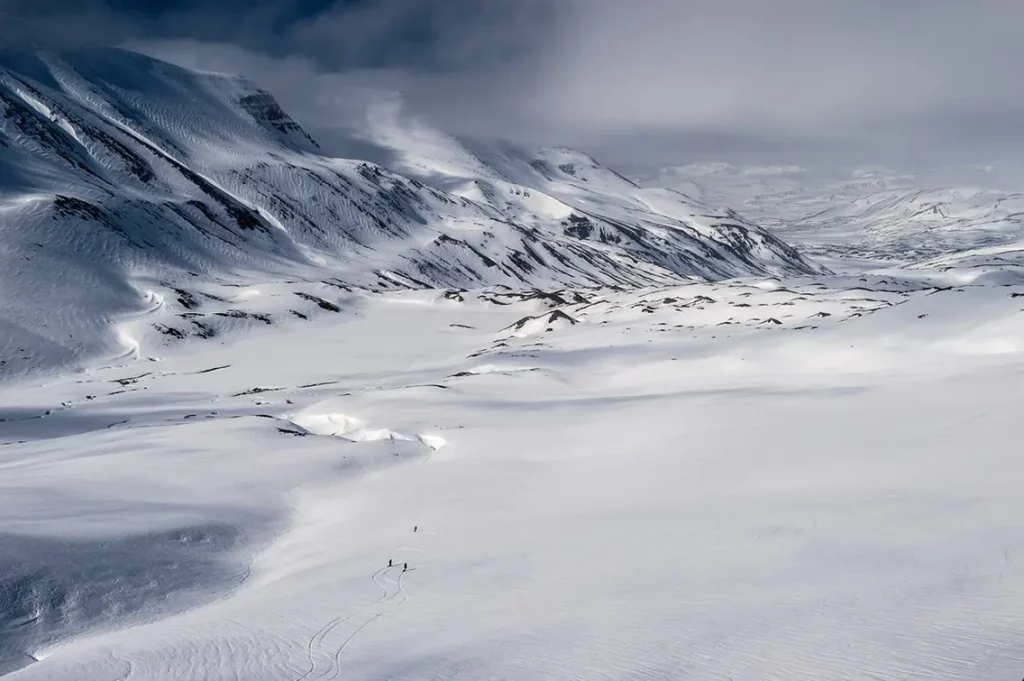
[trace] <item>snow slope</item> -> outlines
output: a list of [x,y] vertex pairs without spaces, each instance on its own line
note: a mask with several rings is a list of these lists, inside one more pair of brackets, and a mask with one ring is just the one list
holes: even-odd
[[[633,290],[343,292],[334,298],[339,311],[320,308],[308,283],[269,282],[239,295],[249,313],[287,321],[209,317],[254,327],[231,341],[152,334],[141,357],[57,377],[8,385],[0,395],[1,659],[12,681],[60,679],[399,679],[671,678],[756,680],[1013,678],[1024,664],[1020,512],[1016,409],[1024,347],[1023,286],[962,286],[930,269],[848,277],[760,278]],[[160,323],[181,324],[168,305],[152,314]],[[232,286],[206,290],[227,299]]]
[[[366,162],[330,158],[266,93],[242,78],[189,71],[119,49],[60,53],[0,51],[0,285],[0,328],[4,328],[0,376],[119,350],[111,323],[159,304],[160,286],[188,287],[190,282],[258,279],[267,273],[314,281],[328,279],[363,288],[585,285],[627,286],[747,275],[821,271],[789,246],[731,213],[713,210],[678,196],[669,210],[649,211],[636,187],[588,159],[579,166],[589,177],[616,180],[587,183],[575,169],[581,156],[557,149],[529,162],[507,150],[476,161],[467,174],[458,166],[459,186],[437,187]],[[422,159],[417,169],[422,175],[452,173],[451,159],[462,147],[437,132],[419,130],[404,134],[409,153]],[[435,142],[435,153],[424,155],[422,138]]]

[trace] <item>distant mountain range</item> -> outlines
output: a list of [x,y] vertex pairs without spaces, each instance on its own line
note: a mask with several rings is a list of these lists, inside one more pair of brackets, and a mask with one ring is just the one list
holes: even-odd
[[1002,246],[1024,239],[1024,194],[915,176],[878,168],[825,172],[792,166],[748,168],[724,164],[704,164],[667,169],[645,179],[644,184],[675,187],[707,202],[728,204],[811,255],[824,256],[851,256],[851,251],[872,258],[910,264],[943,257],[965,250]]

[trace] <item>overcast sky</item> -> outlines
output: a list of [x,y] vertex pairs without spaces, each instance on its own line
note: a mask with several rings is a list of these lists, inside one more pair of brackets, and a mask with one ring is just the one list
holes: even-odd
[[323,136],[360,119],[375,99],[400,93],[406,115],[422,117],[453,133],[580,146],[621,164],[672,165],[718,159],[755,162],[977,163],[1019,157],[1024,146],[1024,91],[1018,69],[1024,62],[1024,4],[1016,0],[336,0],[156,0],[0,0],[0,31],[49,42],[85,39],[131,47],[191,67],[241,73],[271,89],[297,118]]

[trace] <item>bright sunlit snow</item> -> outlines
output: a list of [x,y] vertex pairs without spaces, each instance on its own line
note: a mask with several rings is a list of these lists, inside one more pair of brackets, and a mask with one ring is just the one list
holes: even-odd
[[[1015,679],[1024,670],[1024,580],[1018,398],[1024,386],[1024,249],[1014,232],[938,247],[912,263],[896,240],[844,240],[862,218],[832,214],[818,242],[807,218],[779,229],[827,258],[834,275],[738,215],[672,189],[642,188],[579,152],[473,145],[424,130],[380,129],[380,142],[403,149],[393,170],[320,156],[300,129],[244,82],[174,70],[116,53],[47,61],[9,57],[0,78],[5,138],[26,166],[0,148],[3,300],[0,315],[0,674],[13,681],[278,680],[676,679],[758,681]],[[110,149],[154,175],[118,187]],[[267,114],[278,126],[242,118],[235,94]],[[156,69],[156,83],[134,83],[139,69]]]

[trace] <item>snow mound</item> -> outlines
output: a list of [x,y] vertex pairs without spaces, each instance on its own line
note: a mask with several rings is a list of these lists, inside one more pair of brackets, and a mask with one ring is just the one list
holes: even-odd
[[371,442],[387,440],[398,441],[419,442],[436,451],[445,446],[448,442],[440,436],[427,434],[408,435],[386,428],[372,428],[358,418],[338,413],[303,413],[284,417],[293,424],[314,435],[338,437],[352,442]]

